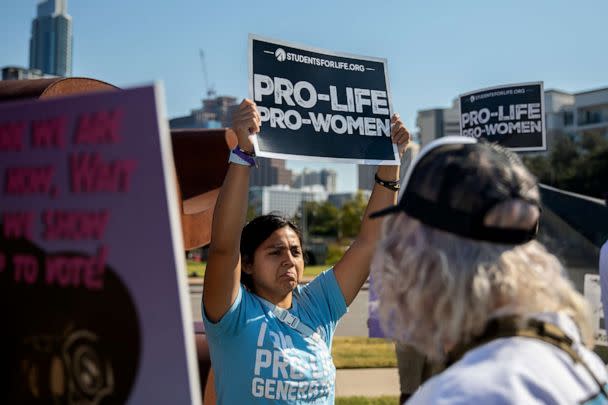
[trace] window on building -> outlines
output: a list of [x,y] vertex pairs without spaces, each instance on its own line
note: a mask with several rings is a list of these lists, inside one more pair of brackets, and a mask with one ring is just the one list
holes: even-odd
[[574,123],[574,115],[572,111],[565,111],[563,115],[563,118],[564,126],[572,126]]
[[602,122],[602,114],[601,110],[584,110],[579,112],[579,125],[585,125],[596,124]]

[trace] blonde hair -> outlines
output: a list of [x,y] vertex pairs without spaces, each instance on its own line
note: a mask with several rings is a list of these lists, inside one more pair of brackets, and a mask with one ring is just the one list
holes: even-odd
[[[589,307],[567,278],[564,269],[556,257],[548,253],[542,245],[535,241],[516,246],[471,240],[429,227],[417,220],[401,213],[385,221],[383,240],[379,243],[372,264],[372,276],[380,298],[378,310],[383,328],[394,338],[411,344],[434,360],[443,360],[445,348],[456,343],[466,343],[481,332],[490,318],[500,315],[510,314],[524,316],[542,312],[563,312],[572,318],[578,327],[584,343],[591,347],[593,343]],[[489,225],[524,229],[539,218],[538,208],[520,200],[513,200],[496,207],[487,214],[484,222]]]

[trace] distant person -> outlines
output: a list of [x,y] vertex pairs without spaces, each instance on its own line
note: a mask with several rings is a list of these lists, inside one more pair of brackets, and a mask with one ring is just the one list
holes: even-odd
[[599,267],[600,283],[602,304],[604,313],[604,321],[608,323],[608,241],[606,241],[601,248],[600,252]]
[[424,148],[403,181],[399,204],[371,215],[375,217],[391,214],[385,222],[383,235],[372,264],[373,277],[378,286],[380,319],[385,329],[392,337],[412,345],[432,359],[446,362],[449,368],[425,383],[408,402],[412,404],[592,404],[608,402],[605,387],[608,378],[604,363],[591,351],[593,340],[589,306],[584,299],[573,287],[559,261],[535,240],[540,214],[540,198],[536,181],[516,155],[500,147],[463,137],[446,137],[431,143]]
[[[300,231],[292,222],[275,215],[262,215],[245,225],[249,187],[249,176],[255,165],[250,135],[260,130],[260,117],[253,102],[245,99],[234,114],[232,127],[238,138],[238,146],[231,154],[230,165],[215,207],[211,242],[205,275],[203,297],[203,316],[210,349],[218,404],[290,403],[332,404],[334,400],[335,370],[331,357],[330,348],[336,326],[368,277],[371,258],[380,235],[382,221],[364,217],[359,233],[349,249],[335,265],[304,286],[300,286],[304,268],[304,252]],[[396,202],[399,166],[381,166],[367,208],[369,212]],[[392,139],[402,153],[411,138],[397,115],[392,120]]]

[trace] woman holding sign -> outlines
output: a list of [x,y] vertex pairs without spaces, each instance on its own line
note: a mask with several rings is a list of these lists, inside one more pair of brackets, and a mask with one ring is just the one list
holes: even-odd
[[[379,166],[377,178],[358,236],[340,261],[305,286],[298,285],[305,269],[301,236],[297,227],[286,219],[273,215],[260,216],[245,225],[250,171],[255,164],[250,135],[260,131],[260,117],[253,102],[245,99],[233,116],[233,127],[238,139],[238,146],[231,152],[230,165],[215,207],[211,241],[203,291],[203,314],[215,374],[218,403],[334,403],[335,368],[330,354],[331,340],[336,326],[368,277],[370,261],[380,234],[381,222],[367,217],[367,213],[394,203],[397,195],[399,166]],[[411,137],[396,114],[392,120],[392,139],[402,155]]]

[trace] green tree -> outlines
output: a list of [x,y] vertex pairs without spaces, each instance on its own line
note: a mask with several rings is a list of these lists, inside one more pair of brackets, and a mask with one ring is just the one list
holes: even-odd
[[[598,142],[593,144],[586,154],[580,158],[575,167],[575,172],[569,184],[567,184],[569,190],[579,193],[592,196],[603,199],[607,197],[608,189],[608,143]],[[590,142],[587,147],[592,144]]]
[[[338,209],[328,202],[304,201],[294,219],[299,225],[302,230],[310,235],[330,237],[338,237],[339,212]],[[305,216],[305,221],[303,220],[302,213],[303,212]],[[304,235],[305,239],[308,235]]]
[[543,183],[574,192],[599,198],[605,198],[608,191],[608,142],[606,137],[596,132],[588,132],[575,139],[563,133],[556,136],[551,153],[547,156],[524,157],[524,162],[533,174]]
[[327,247],[328,248],[327,253],[327,257],[325,263],[327,265],[333,265],[339,261],[343,256],[348,247],[340,244],[336,242],[332,243],[329,243]]
[[249,204],[247,209],[246,220],[248,222],[255,218],[257,215],[255,207],[251,204]]
[[608,149],[608,138],[607,138],[596,132],[590,132],[582,134],[580,141],[580,146],[585,152],[592,153]]
[[551,184],[553,181],[552,177],[553,171],[550,160],[545,157],[541,156],[535,156],[531,157],[523,157],[524,162],[528,168],[536,177],[540,182],[547,184]]
[[337,233],[339,221],[340,221],[338,209],[327,201],[322,203],[317,203],[316,215],[309,227],[311,234],[322,236],[327,236],[338,237]]
[[575,173],[575,167],[580,154],[576,144],[572,138],[564,134],[559,134],[556,138],[553,149],[550,154],[549,158],[552,169],[554,180],[554,184],[561,189],[567,187]]
[[340,233],[342,238],[354,238],[358,234],[363,216],[367,205],[367,201],[363,193],[358,191],[354,199],[346,202],[343,206],[341,210]]

